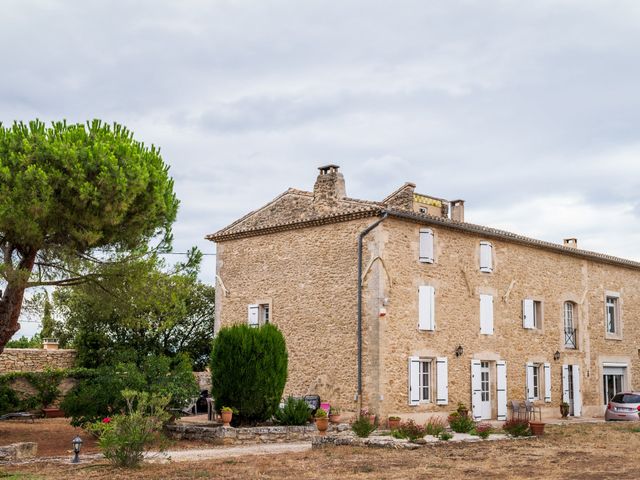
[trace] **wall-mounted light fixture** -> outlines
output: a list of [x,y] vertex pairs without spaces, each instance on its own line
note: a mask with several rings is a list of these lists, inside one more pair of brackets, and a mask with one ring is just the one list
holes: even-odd
[[462,346],[460,345],[455,349],[455,353],[456,357],[459,357],[463,355],[464,351]]
[[561,355],[559,351],[556,351],[553,356],[554,360],[557,361],[559,360]]

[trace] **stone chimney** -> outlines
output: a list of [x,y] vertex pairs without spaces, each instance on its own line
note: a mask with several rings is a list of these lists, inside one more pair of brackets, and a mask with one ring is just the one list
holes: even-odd
[[338,171],[340,166],[334,165],[327,165],[319,168],[319,174],[314,186],[314,207],[322,209],[331,209],[337,207],[340,200],[346,196],[345,183],[343,175]]
[[451,208],[451,220],[459,222],[464,222],[464,200],[450,200]]
[[578,249],[577,248],[577,238],[568,238],[563,240],[564,246],[574,248]]

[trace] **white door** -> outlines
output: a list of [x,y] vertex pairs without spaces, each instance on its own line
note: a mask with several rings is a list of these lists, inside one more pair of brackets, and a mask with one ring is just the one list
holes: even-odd
[[491,419],[491,408],[490,385],[490,373],[489,362],[482,361],[480,370],[481,378],[480,404],[481,419]]

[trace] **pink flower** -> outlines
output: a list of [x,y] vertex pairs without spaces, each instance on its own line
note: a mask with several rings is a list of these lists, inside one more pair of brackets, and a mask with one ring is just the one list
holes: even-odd
[[110,423],[111,419],[110,417],[105,417],[102,421],[102,423]]

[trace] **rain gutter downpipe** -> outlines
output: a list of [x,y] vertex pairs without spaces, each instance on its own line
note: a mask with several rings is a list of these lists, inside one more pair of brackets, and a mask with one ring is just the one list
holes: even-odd
[[381,218],[360,232],[358,236],[358,261],[357,308],[357,393],[357,398],[361,410],[362,406],[362,348],[362,285],[363,282],[362,277],[363,264],[362,266],[363,246],[363,240],[366,235],[384,221],[388,214],[387,212],[383,210]]

